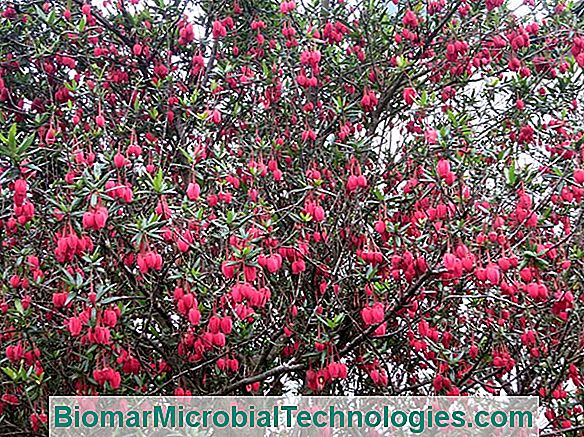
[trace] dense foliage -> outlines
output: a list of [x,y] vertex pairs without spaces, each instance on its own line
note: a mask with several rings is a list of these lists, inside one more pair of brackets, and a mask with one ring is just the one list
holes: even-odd
[[286,1],[116,0],[87,5],[78,0],[22,0],[0,4],[0,428],[10,432],[44,432],[49,394],[280,394],[287,391],[324,394],[503,394],[540,396],[549,430],[583,427],[584,314],[582,205],[584,192],[584,20],[581,6],[552,0],[442,0]]

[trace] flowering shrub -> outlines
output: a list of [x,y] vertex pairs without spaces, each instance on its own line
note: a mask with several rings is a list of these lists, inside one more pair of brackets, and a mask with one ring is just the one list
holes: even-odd
[[584,40],[582,9],[562,2],[485,0],[377,1],[249,1],[119,0],[98,5],[73,1],[3,3],[0,15],[0,422],[2,429],[44,433],[49,394],[278,394],[291,391],[306,394],[499,394],[540,396],[549,430],[581,427],[584,368],[582,209],[584,190],[583,132]]

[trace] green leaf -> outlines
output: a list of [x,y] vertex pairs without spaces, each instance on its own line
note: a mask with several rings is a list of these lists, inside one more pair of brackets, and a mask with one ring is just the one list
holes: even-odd
[[23,315],[24,315],[24,311],[21,300],[20,299],[16,299],[18,300],[15,300],[15,307],[18,312]]
[[163,176],[162,169],[159,169],[156,175],[152,180],[152,182],[153,188],[155,192],[160,193],[163,191]]
[[381,190],[376,188],[373,192],[378,201],[383,201],[385,198],[385,196]]
[[9,146],[11,150],[16,151],[16,139],[17,127],[16,123],[13,123],[9,131],[7,141]]
[[428,102],[428,95],[426,90],[423,90],[420,97],[419,102],[420,106],[426,106]]
[[312,220],[312,216],[308,213],[300,212],[299,217],[300,215],[301,220],[305,222],[310,222]]
[[335,328],[341,324],[345,317],[345,313],[336,315],[332,321],[332,325],[331,328]]
[[11,380],[16,381],[18,376],[16,372],[11,368],[7,367],[5,367],[1,369],[3,370],[3,371]]
[[33,133],[26,137],[24,141],[22,142],[17,151],[17,153],[19,157],[25,154],[28,149],[33,143],[35,138],[35,134]]
[[226,219],[226,223],[230,225],[233,221],[236,215],[235,211],[231,210],[230,209],[227,213]]
[[509,185],[513,186],[517,180],[516,174],[515,161],[513,160],[510,166],[506,171],[507,175],[507,178]]
[[193,158],[186,150],[181,147],[178,147],[179,150],[185,158],[189,164],[192,164],[193,162]]
[[47,17],[43,10],[39,7],[40,6],[35,5],[35,11],[38,16],[40,16],[43,21],[47,21]]
[[86,24],[86,20],[85,16],[83,16],[80,21],[78,26],[78,30],[81,32],[83,32],[85,29]]

